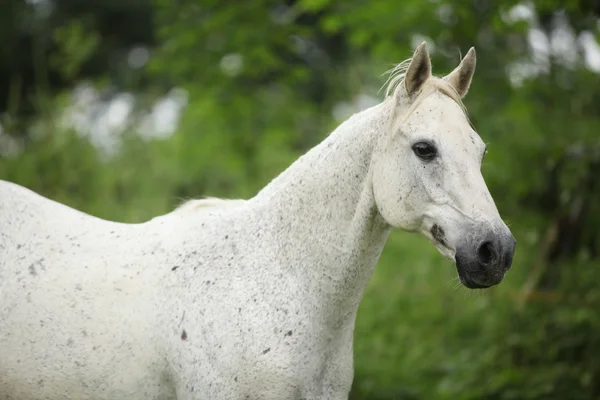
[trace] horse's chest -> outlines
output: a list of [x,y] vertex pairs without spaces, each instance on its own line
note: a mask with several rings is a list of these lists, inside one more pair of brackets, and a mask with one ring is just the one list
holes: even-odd
[[[258,354],[235,355],[223,352],[215,352],[202,361],[195,360],[191,363],[181,363],[180,373],[176,380],[181,383],[177,393],[188,393],[180,399],[194,398],[194,393],[203,393],[209,398],[217,400],[237,398],[242,399],[284,400],[333,399],[347,398],[352,379],[352,362],[347,356],[339,354],[325,356],[317,351],[304,351],[292,347],[287,349],[264,349]],[[191,364],[194,368],[184,367]]]
[[[262,358],[257,364],[257,379],[250,379],[255,383],[247,387],[251,390],[250,395],[258,398],[291,399],[297,400],[308,399],[341,398],[347,396],[352,380],[352,364],[351,343],[342,343],[338,340],[330,341],[309,337],[304,339],[300,336],[296,343],[275,348],[265,355],[261,354]],[[265,383],[260,387],[256,386],[256,381]],[[278,387],[276,394],[273,390],[274,385]]]
[[324,328],[311,321],[306,307],[277,304],[269,307],[251,298],[232,305],[228,302],[214,303],[210,301],[203,303],[195,302],[195,308],[175,314],[171,323],[174,327],[170,334],[174,357],[172,361],[184,390],[212,394],[207,398],[220,399],[236,398],[285,399],[301,399],[324,398],[320,393],[327,393],[334,388],[340,388],[344,392],[349,389],[352,378],[352,335],[327,333]]
[[[164,283],[166,287],[177,287],[176,291],[168,290],[169,296],[163,307],[161,326],[165,333],[172,353],[170,362],[182,386],[179,391],[189,392],[190,399],[196,392],[207,393],[208,398],[219,399],[240,398],[281,399],[297,399],[330,398],[323,393],[338,392],[347,393],[352,379],[352,330],[350,325],[334,330],[327,326],[329,321],[321,309],[321,304],[312,301],[310,285],[295,276],[279,269],[279,264],[245,262],[232,255],[225,262],[203,264],[201,268],[175,268]],[[191,292],[184,284],[196,288]]]

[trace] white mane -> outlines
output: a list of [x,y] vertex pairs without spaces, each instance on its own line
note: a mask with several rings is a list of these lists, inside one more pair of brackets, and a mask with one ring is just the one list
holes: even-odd
[[[433,76],[432,76],[423,87],[422,91],[418,98],[413,103],[412,111],[421,101],[423,99],[436,90],[438,90],[450,97],[459,105],[467,117],[468,119],[468,112],[460,96],[454,87],[443,79]],[[408,58],[384,73],[385,74],[389,75],[382,88],[385,87],[385,98],[391,97],[395,94],[399,87],[404,84],[405,76],[413,58]]]
[[399,85],[403,82],[408,68],[413,58],[409,58],[396,65],[392,68],[384,73],[384,75],[389,75],[387,79],[382,88],[382,90],[384,86],[386,88],[385,93],[386,98],[390,96],[395,92]]
[[184,202],[174,210],[176,212],[195,211],[201,209],[209,207],[229,207],[239,205],[245,202],[247,200],[239,199],[224,199],[211,197],[207,197],[202,199],[194,199],[188,200]]

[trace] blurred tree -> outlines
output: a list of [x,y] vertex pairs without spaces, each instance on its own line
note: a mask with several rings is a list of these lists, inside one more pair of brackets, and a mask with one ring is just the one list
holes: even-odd
[[[514,1],[417,1],[339,2],[327,0],[301,0],[285,2],[262,0],[230,6],[214,1],[183,0],[179,2],[156,0],[159,37],[165,39],[153,66],[179,84],[188,86],[194,95],[203,96],[209,91],[217,103],[239,105],[228,111],[230,120],[243,120],[242,126],[222,130],[237,136],[241,154],[256,154],[257,139],[265,129],[262,124],[254,125],[252,121],[264,121],[265,106],[255,95],[274,86],[287,91],[285,105],[311,104],[316,118],[338,102],[374,85],[364,70],[355,70],[366,59],[371,68],[397,62],[402,54],[409,54],[415,33],[435,43],[434,60],[437,71],[447,71],[457,63],[458,49],[465,50],[473,44],[478,50],[478,68],[471,94],[466,100],[476,127],[491,144],[490,163],[503,166],[489,172],[489,181],[501,205],[525,212],[543,212],[546,217],[564,218],[562,209],[570,215],[575,212],[566,206],[582,196],[587,199],[581,209],[588,213],[599,193],[587,184],[591,166],[598,162],[598,123],[595,110],[600,106],[600,97],[594,86],[584,84],[596,78],[596,74],[586,70],[577,47],[571,61],[547,48],[545,54],[532,53],[532,35],[537,34],[542,41],[559,41],[555,35],[572,35],[575,40],[581,32],[596,31],[600,3],[547,1],[535,6]],[[596,254],[598,245],[585,232],[580,216],[575,223],[561,224],[561,237],[569,236],[570,254],[578,252],[585,243],[591,253]],[[323,132],[308,129],[305,145],[313,144]],[[524,15],[520,18],[513,7],[518,5]],[[516,91],[514,79],[520,79],[520,88]],[[511,152],[495,151],[496,145]],[[277,118],[269,118],[269,124],[277,124]],[[563,253],[561,249],[551,249],[552,254]],[[526,73],[539,72],[528,79]]]
[[91,78],[108,78],[112,84],[125,89],[137,89],[149,83],[139,76],[141,71],[132,72],[133,66],[127,63],[131,50],[137,46],[151,46],[155,44],[151,0],[132,0],[128,1],[104,0],[89,1],[69,0],[5,0],[0,5],[0,36],[3,42],[0,52],[0,104],[0,113],[11,113],[10,122],[18,123],[18,127],[4,120],[5,128],[22,135],[26,130],[23,125],[40,111],[40,96],[50,97],[84,79]]

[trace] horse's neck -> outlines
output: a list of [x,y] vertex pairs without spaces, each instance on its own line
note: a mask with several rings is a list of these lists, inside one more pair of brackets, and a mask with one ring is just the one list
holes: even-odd
[[353,324],[360,300],[383,248],[390,229],[377,211],[372,190],[370,165],[373,151],[384,132],[387,121],[385,103],[356,115],[336,129],[328,138],[299,159],[257,195],[257,200],[268,202],[273,211],[272,216],[275,229],[280,231],[279,239],[288,241],[287,248],[292,248],[290,264],[297,274],[308,280],[313,300],[333,325],[348,323]]

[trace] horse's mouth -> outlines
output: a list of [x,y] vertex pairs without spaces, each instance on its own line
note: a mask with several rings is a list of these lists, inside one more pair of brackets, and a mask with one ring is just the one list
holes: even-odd
[[483,289],[490,288],[488,287],[495,285],[493,284],[483,284],[478,282],[467,276],[463,276],[462,274],[458,273],[459,279],[460,282],[466,287],[470,289]]
[[434,224],[431,228],[422,232],[424,236],[428,238],[440,253],[446,258],[454,262],[455,260],[456,249],[450,245],[446,237],[444,230],[438,225]]
[[[428,238],[435,247],[440,253],[443,256],[453,262],[455,262],[456,249],[450,245],[443,236],[441,239],[439,235],[433,235],[430,230],[423,232],[424,236]],[[436,231],[433,229],[432,227],[432,231]]]
[[455,255],[456,251],[452,248],[445,244],[435,243],[434,244],[438,251],[446,258],[454,262],[455,262]]
[[502,281],[504,277],[504,273],[500,274],[488,273],[466,272],[464,266],[457,263],[456,267],[459,280],[464,286],[470,289],[485,289],[494,286],[498,284]]

